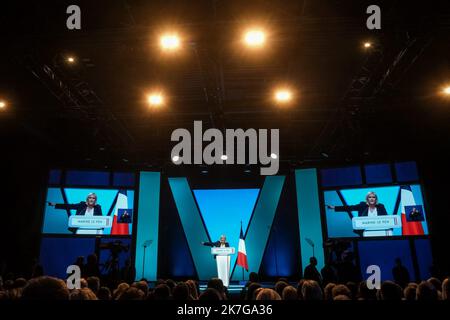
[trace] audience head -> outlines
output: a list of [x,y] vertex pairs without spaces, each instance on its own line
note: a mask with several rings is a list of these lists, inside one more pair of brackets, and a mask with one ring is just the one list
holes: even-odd
[[28,283],[24,288],[22,294],[22,298],[25,300],[69,300],[69,291],[64,281],[56,278],[45,276],[40,277],[31,279]]
[[216,289],[219,293],[223,295],[225,291],[224,288],[222,280],[218,278],[213,278],[209,280],[207,284],[207,288],[212,288]]
[[418,286],[416,292],[416,300],[423,301],[433,301],[438,300],[438,294],[436,289],[430,282],[426,281],[422,281]]
[[282,291],[283,293],[284,288],[288,286],[288,283],[284,281],[278,281],[275,285],[274,289],[281,297]]
[[87,280],[88,288],[94,292],[96,294],[98,291],[100,287],[100,279],[98,277],[92,276],[90,277],[88,277]]
[[123,282],[124,283],[120,283],[114,291],[113,294],[113,298],[114,300],[118,300],[123,293],[130,287],[127,283]]
[[275,290],[267,288],[262,288],[258,294],[257,295],[256,300],[281,300],[281,298],[280,296]]
[[142,280],[137,282],[136,282],[131,286],[135,287],[143,292],[146,297],[148,294],[148,285],[146,281]]
[[255,293],[257,289],[261,288],[261,285],[259,283],[253,282],[255,283],[252,283],[248,286],[246,294],[246,300],[255,300],[256,298],[256,297]]
[[443,281],[442,286],[442,300],[450,301],[450,278],[447,278]]
[[189,289],[189,288],[187,284],[183,282],[179,282],[175,287],[173,290],[172,295],[173,299],[177,301],[185,301],[190,300]]
[[375,289],[369,289],[366,281],[361,281],[359,285],[357,297],[360,300],[376,300],[377,298],[377,290]]
[[322,290],[320,286],[316,281],[312,280],[307,280],[303,283],[302,290],[302,294],[303,300],[311,301],[312,300],[323,300],[323,294]]
[[94,293],[91,289],[87,288],[83,288],[81,289],[75,289],[72,291],[70,293],[69,299],[72,300],[98,300],[97,296]]
[[405,300],[409,301],[413,301],[416,300],[416,292],[418,285],[415,283],[409,283],[405,288],[403,292]]
[[186,281],[186,283],[188,285],[189,291],[189,295],[195,300],[199,299],[198,298],[198,296],[197,283],[193,280],[190,280]]
[[201,301],[218,301],[222,300],[222,296],[221,295],[216,289],[212,288],[208,288],[200,294],[199,299]]
[[332,291],[332,289],[337,285],[333,283],[329,283],[325,286],[324,291],[324,300],[330,301],[333,300]]
[[342,295],[347,296],[350,300],[351,294],[350,290],[344,285],[340,284],[332,288],[332,294],[333,300],[337,300],[335,298]]
[[297,291],[297,289],[292,286],[289,285],[284,288],[282,294],[282,299],[285,300],[298,300]]
[[153,299],[156,300],[167,300],[169,299],[171,295],[171,291],[168,285],[164,283],[165,284],[160,284],[156,286],[153,292]]
[[137,288],[135,287],[130,287],[118,297],[118,300],[143,300],[144,298],[145,297],[143,292]]
[[112,299],[112,297],[110,289],[107,287],[100,287],[97,293],[97,296],[99,300],[103,300],[108,301]]
[[317,264],[318,263],[316,258],[314,257],[310,257],[310,259],[309,260],[311,265],[316,266]]
[[392,281],[384,281],[381,285],[380,292],[380,296],[381,300],[395,301],[399,301],[402,300],[403,296],[403,291],[401,287],[399,285]]

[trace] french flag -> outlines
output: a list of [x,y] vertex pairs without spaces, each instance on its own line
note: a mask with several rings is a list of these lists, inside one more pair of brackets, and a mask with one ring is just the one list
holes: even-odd
[[401,205],[402,211],[401,215],[402,225],[402,235],[423,235],[424,233],[422,222],[418,221],[407,221],[406,211],[405,207],[411,206],[415,206],[416,204],[413,193],[410,186],[406,185],[407,186],[401,186]]
[[119,190],[117,197],[116,205],[113,219],[111,231],[111,235],[129,235],[129,225],[126,223],[119,223],[118,220],[118,215],[119,209],[128,209],[128,205],[127,192],[126,190]]
[[241,224],[240,237],[239,241],[238,250],[237,265],[242,267],[243,269],[244,267],[247,272],[248,270],[248,263],[247,259],[245,243],[242,227],[242,222]]

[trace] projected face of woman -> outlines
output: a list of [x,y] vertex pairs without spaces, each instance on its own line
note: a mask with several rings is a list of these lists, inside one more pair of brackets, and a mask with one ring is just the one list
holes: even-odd
[[376,205],[377,201],[377,197],[374,193],[370,193],[367,197],[367,203],[371,206],[372,206]]
[[88,196],[86,202],[89,207],[91,207],[95,206],[97,199],[96,195],[95,194],[91,194],[89,195]]

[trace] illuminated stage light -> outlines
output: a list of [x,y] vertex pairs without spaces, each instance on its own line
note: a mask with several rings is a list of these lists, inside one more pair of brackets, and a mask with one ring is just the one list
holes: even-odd
[[450,86],[447,86],[442,89],[442,93],[445,95],[450,96]]
[[166,34],[162,36],[161,35],[160,42],[161,47],[163,50],[167,50],[170,51],[178,49],[180,46],[180,39],[177,35],[173,34]]
[[264,45],[266,38],[265,33],[261,30],[250,30],[245,33],[244,37],[244,41],[248,47],[260,47]]
[[226,160],[228,159],[228,156],[226,155],[221,155],[221,160],[225,161]]
[[147,96],[147,101],[150,106],[155,106],[157,107],[163,105],[164,101],[164,100],[163,96],[159,93],[152,93]]
[[280,103],[286,103],[292,100],[292,94],[290,90],[284,89],[280,89],[275,92],[275,100]]
[[273,159],[277,159],[278,157],[278,155],[274,153],[271,153],[270,157]]
[[5,109],[7,107],[7,103],[5,101],[1,100],[0,101],[0,109]]
[[365,47],[363,48],[369,49],[367,48],[371,48],[372,44],[371,42],[365,42],[363,46]]
[[66,58],[66,62],[70,64],[72,64],[76,62],[76,58],[73,56],[69,56]]

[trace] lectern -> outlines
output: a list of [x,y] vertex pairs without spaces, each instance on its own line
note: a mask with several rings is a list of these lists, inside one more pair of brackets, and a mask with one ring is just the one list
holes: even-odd
[[216,256],[217,270],[218,274],[218,278],[222,280],[224,286],[228,287],[229,285],[230,269],[230,255],[234,254],[235,252],[235,248],[233,247],[212,247],[211,250],[211,254]]

